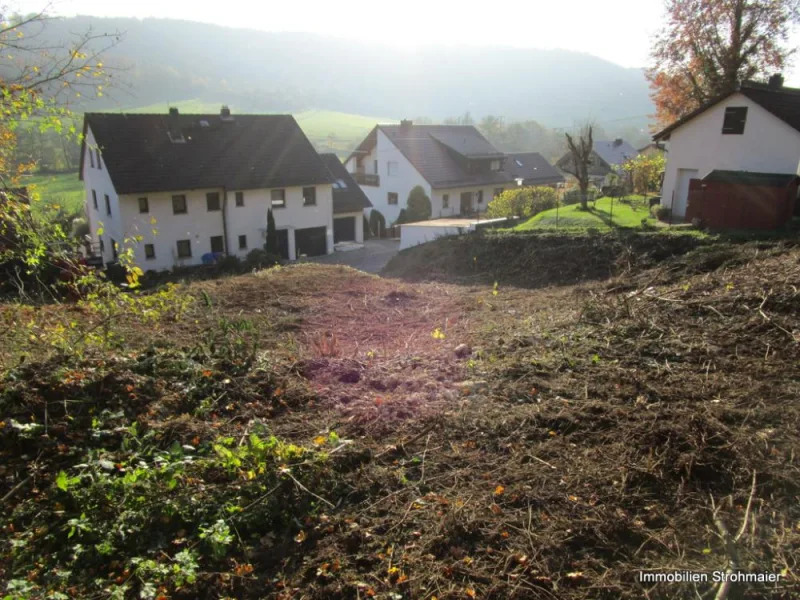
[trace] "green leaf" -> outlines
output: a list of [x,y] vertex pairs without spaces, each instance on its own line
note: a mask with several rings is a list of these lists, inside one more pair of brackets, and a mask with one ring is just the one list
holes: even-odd
[[55,481],[56,485],[60,490],[64,491],[68,490],[69,483],[69,479],[66,473],[62,469],[58,474]]

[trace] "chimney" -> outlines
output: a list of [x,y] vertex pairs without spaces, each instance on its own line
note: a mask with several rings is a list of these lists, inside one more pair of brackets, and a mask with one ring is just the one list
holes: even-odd
[[180,127],[179,116],[179,111],[177,107],[170,107],[168,115],[168,136],[173,143],[184,143],[185,140]]
[[414,121],[406,119],[404,119],[400,121],[400,126],[402,129],[406,129],[412,127]]
[[228,105],[222,105],[220,112],[220,120],[222,121],[229,122],[234,120]]
[[782,89],[784,82],[784,76],[780,73],[776,73],[771,76],[768,81],[768,87],[771,89]]
[[618,147],[622,145],[623,141],[621,138],[616,138],[613,143],[613,147]]

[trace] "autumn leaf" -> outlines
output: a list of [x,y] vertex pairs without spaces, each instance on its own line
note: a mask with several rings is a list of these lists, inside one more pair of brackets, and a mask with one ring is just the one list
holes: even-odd
[[497,485],[494,491],[494,496],[499,496],[503,495],[505,490],[504,486],[500,485]]

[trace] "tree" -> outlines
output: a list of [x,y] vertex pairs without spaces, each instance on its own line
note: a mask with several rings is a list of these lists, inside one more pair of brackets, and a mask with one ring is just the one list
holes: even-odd
[[267,226],[266,239],[264,248],[267,253],[276,256],[280,256],[280,248],[278,240],[276,226],[272,210],[270,207],[267,212]]
[[592,162],[593,144],[593,126],[589,123],[580,128],[577,134],[577,139],[569,133],[565,133],[569,156],[560,165],[563,170],[577,179],[581,195],[581,210],[588,210],[588,191],[590,183],[589,176],[589,168]]
[[655,65],[646,73],[653,91],[652,96],[657,108],[657,119],[663,126],[670,123],[718,95],[732,91],[740,81],[766,76],[783,68],[794,51],[786,46],[792,25],[800,21],[800,0],[666,0],[668,22],[657,36],[650,55]]
[[555,208],[557,199],[556,191],[549,187],[541,186],[539,187],[529,187],[513,188],[505,191],[490,202],[487,208],[487,212],[490,217],[519,217],[528,218],[548,209]]
[[432,212],[431,202],[424,189],[420,186],[415,186],[410,192],[407,201],[407,207],[406,214],[407,222],[421,221],[430,219]]
[[386,221],[384,216],[377,209],[373,209],[370,213],[369,222],[371,233],[378,238],[381,238],[386,228]]
[[628,174],[634,192],[644,194],[658,190],[661,175],[664,171],[666,162],[664,156],[660,154],[654,155],[639,155],[623,164],[622,168]]

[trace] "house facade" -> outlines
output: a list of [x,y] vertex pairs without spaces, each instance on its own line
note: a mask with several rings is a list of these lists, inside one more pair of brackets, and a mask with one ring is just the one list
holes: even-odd
[[662,189],[662,205],[671,208],[675,216],[682,217],[686,215],[691,180],[704,178],[713,171],[736,171],[784,175],[798,174],[800,163],[800,90],[782,87],[782,78],[774,77],[769,84],[747,82],[740,85],[737,89],[715,99],[656,134],[654,140],[668,142],[667,162]]
[[347,171],[337,155],[332,153],[326,153],[320,155],[332,177],[333,183],[333,232],[335,245],[349,243],[361,244],[364,240],[364,211],[372,208],[372,204],[361,188]]
[[[415,125],[410,121],[403,121],[398,125],[377,125],[346,161],[345,166],[369,199],[373,209],[378,210],[390,225],[395,222],[406,205],[410,191],[417,186],[422,187],[432,202],[432,218],[480,215],[486,211],[489,202],[502,191],[521,185],[507,168],[508,156],[496,149],[473,126]],[[525,185],[535,185],[533,178]]]
[[328,170],[291,115],[232,115],[224,108],[219,115],[181,115],[173,108],[168,115],[138,115],[90,113],[85,116],[80,176],[85,185],[87,217],[93,242],[99,247],[104,263],[115,262],[120,251],[131,247],[137,265],[148,271],[203,264],[224,254],[244,258],[251,250],[265,247],[267,210],[272,208],[282,254],[288,259],[334,252],[333,181]]

